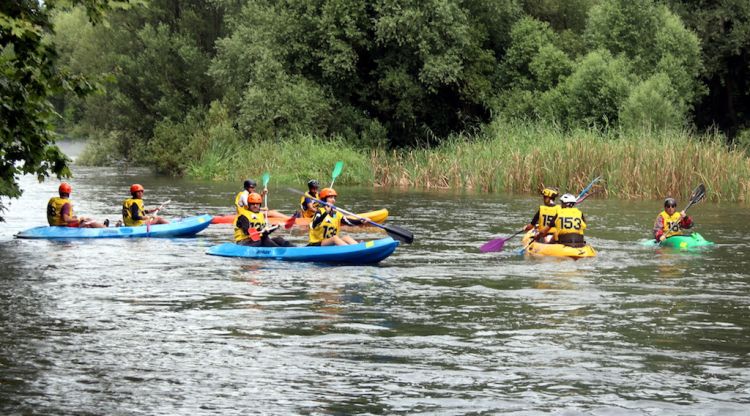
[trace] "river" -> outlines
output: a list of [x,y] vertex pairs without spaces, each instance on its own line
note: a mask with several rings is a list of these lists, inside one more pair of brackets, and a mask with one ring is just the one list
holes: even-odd
[[[742,219],[747,205],[704,203],[690,208],[700,232],[718,246],[697,252],[659,251],[636,244],[647,236],[662,201],[623,201],[589,198],[581,207],[588,218],[587,240],[600,252],[597,258],[581,260],[530,260],[518,254],[520,238],[510,241],[502,253],[481,254],[477,248],[489,239],[513,233],[527,222],[540,201],[534,196],[337,187],[339,205],[358,212],[385,207],[391,211],[390,222],[414,231],[415,244],[400,246],[394,254],[377,266],[332,266],[223,258],[204,255],[209,246],[232,239],[231,226],[211,226],[196,238],[77,241],[63,242],[13,239],[15,232],[45,223],[45,204],[60,182],[23,177],[24,197],[12,202],[0,232],[0,331],[0,414],[154,415],[339,414],[448,414],[746,415],[750,410],[750,296],[748,222]],[[131,182],[143,183],[147,208],[171,198],[165,217],[228,213],[240,183],[219,183],[157,177],[142,169],[74,167],[73,196],[77,213],[114,221]],[[288,212],[298,197],[272,181],[269,205]],[[384,235],[372,230],[354,235],[361,240]],[[283,233],[298,243],[305,235]]]

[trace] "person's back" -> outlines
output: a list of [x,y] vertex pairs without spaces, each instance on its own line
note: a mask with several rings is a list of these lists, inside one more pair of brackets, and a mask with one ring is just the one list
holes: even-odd
[[557,241],[562,244],[574,247],[580,247],[585,245],[584,232],[587,226],[583,214],[579,209],[574,207],[577,198],[571,194],[565,194],[561,199],[562,205],[559,209],[555,221],[555,227],[557,230]]

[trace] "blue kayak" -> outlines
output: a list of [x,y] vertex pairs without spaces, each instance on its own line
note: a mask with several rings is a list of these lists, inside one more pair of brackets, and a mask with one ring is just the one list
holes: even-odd
[[198,216],[183,218],[167,224],[159,224],[147,226],[94,228],[81,228],[54,226],[44,226],[36,227],[22,231],[16,235],[17,238],[38,239],[67,239],[90,238],[155,238],[186,237],[193,236],[210,225],[213,216],[206,214]]
[[382,239],[343,246],[318,246],[312,247],[308,246],[296,247],[255,247],[239,245],[234,243],[225,243],[208,248],[207,254],[228,257],[240,257],[258,259],[270,259],[288,261],[319,262],[361,264],[377,263],[391,255],[399,244],[396,240],[389,237]]

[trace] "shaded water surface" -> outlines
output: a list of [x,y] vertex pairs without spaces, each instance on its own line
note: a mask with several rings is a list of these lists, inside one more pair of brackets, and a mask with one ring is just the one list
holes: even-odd
[[[413,230],[417,239],[377,266],[332,266],[220,258],[203,254],[209,246],[231,239],[231,226],[212,226],[196,238],[165,240],[38,241],[13,239],[13,233],[45,222],[44,206],[59,184],[23,178],[24,197],[12,203],[0,233],[0,414],[375,414],[530,414],[547,413],[618,415],[748,414],[750,407],[750,278],[746,221],[730,222],[741,205],[703,203],[691,209],[701,233],[718,246],[694,254],[658,251],[640,246],[661,206],[659,201],[630,202],[589,199],[581,206],[590,221],[587,238],[599,252],[598,258],[578,261],[530,260],[518,255],[520,239],[512,240],[502,253],[480,254],[477,247],[493,237],[511,234],[529,220],[539,201],[529,196],[410,192],[338,187],[340,205],[359,212],[384,207],[391,211],[390,222]],[[143,183],[147,207],[171,198],[166,216],[227,213],[238,184],[220,184],[152,177],[145,171],[76,167],[73,199],[80,214],[115,220],[130,183]],[[271,184],[270,206],[288,212],[299,197]],[[375,229],[354,236],[361,239],[382,237]],[[304,234],[284,235],[300,243]]]

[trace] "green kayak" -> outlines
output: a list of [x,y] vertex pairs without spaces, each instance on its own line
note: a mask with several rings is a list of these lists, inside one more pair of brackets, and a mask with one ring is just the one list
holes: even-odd
[[698,233],[694,233],[687,235],[676,235],[668,238],[662,242],[658,243],[654,239],[646,240],[643,244],[645,245],[655,247],[655,246],[681,249],[689,249],[710,246],[714,245],[714,243],[705,239]]

